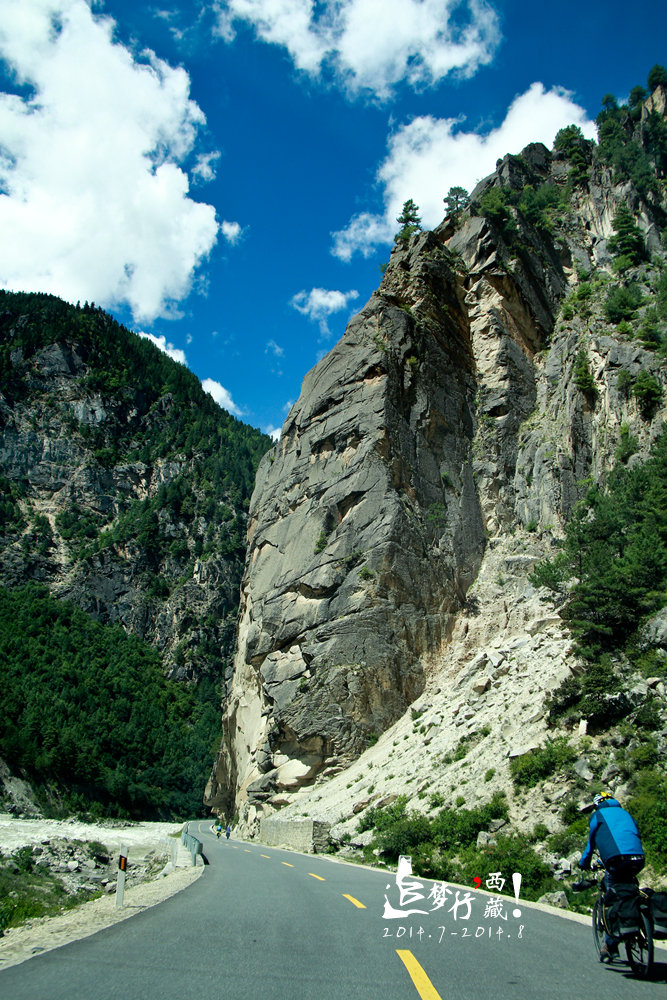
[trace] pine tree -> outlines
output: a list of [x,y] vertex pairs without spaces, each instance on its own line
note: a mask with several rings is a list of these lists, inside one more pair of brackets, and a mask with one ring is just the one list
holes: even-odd
[[566,154],[571,163],[571,178],[574,184],[583,184],[588,176],[588,163],[586,154],[587,142],[580,127],[573,124],[559,130],[554,141],[554,148]]
[[587,355],[584,350],[579,350],[576,356],[573,373],[575,386],[591,401],[595,400],[597,393],[595,382],[590,367]]
[[421,220],[418,207],[411,198],[404,203],[401,215],[397,217],[397,221],[402,227],[395,236],[395,242],[401,244],[406,243],[413,234],[421,230]]
[[663,66],[657,63],[649,72],[647,81],[649,89],[652,93],[659,85],[667,86],[667,69]]
[[450,188],[448,193],[444,200],[446,216],[456,222],[461,213],[468,207],[469,201],[469,196],[467,190],[460,186],[454,186]]
[[624,257],[630,266],[638,264],[645,255],[644,239],[640,230],[636,224],[633,216],[626,204],[621,203],[612,222],[615,233],[608,241],[608,248],[615,257]]

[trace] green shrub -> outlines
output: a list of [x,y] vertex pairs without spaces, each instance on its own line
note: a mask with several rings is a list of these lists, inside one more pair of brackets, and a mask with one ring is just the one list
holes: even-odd
[[[447,854],[474,844],[480,831],[486,829],[493,818],[507,818],[507,805],[503,793],[496,793],[486,805],[468,810],[460,807],[441,809],[432,820],[418,812],[406,812],[407,796],[401,796],[391,805],[382,809],[370,808],[361,819],[358,828],[360,832],[374,828],[377,834],[376,842],[388,859],[395,861],[399,854],[412,854],[414,872],[435,877],[446,877],[442,874],[448,862]],[[461,796],[461,805],[466,800]]]
[[655,695],[650,695],[641,707],[634,713],[634,719],[635,725],[655,732],[662,725],[662,717],[659,709],[660,701]]
[[654,768],[658,761],[659,757],[658,750],[655,740],[649,737],[645,737],[643,742],[626,753],[626,759],[634,772],[641,771]]
[[618,462],[627,463],[630,457],[638,451],[639,445],[637,438],[631,435],[628,423],[622,423],[620,430],[620,440],[615,452],[615,456]]
[[582,817],[578,805],[572,798],[564,803],[561,809],[559,818],[565,826],[570,826],[579,821]]
[[[557,886],[552,876],[551,869],[533,849],[527,836],[523,835],[510,836],[501,834],[495,837],[496,843],[483,848],[469,847],[461,852],[460,880],[464,883],[472,884],[474,878],[481,872],[493,872],[500,871],[511,885],[511,873],[520,872],[522,876],[521,894],[525,899],[536,900],[546,892],[554,890]],[[505,893],[509,889],[505,886]]]
[[614,287],[609,291],[605,304],[605,313],[610,322],[616,324],[624,320],[630,320],[642,303],[642,296],[640,288],[635,282],[626,286],[621,285]]
[[648,861],[664,868],[667,863],[667,776],[653,769],[648,769],[635,776],[634,789],[626,807],[634,817],[638,825]]
[[479,206],[481,214],[500,229],[506,238],[511,236],[518,230],[510,208],[511,202],[511,192],[505,187],[491,187],[481,196]]
[[606,723],[611,724],[619,717],[623,716],[627,709],[624,700],[619,700],[615,709],[610,705],[608,697],[621,689],[621,680],[615,673],[608,655],[603,653],[597,660],[587,663],[581,679],[582,697],[578,705],[578,713],[587,719],[591,725],[596,726]]
[[551,693],[546,702],[548,709],[548,718],[551,723],[568,713],[568,711],[578,704],[582,695],[582,690],[580,681],[575,676],[569,676]]
[[631,374],[623,368],[619,373],[617,377],[616,383],[619,394],[627,401],[630,397],[633,381]]
[[566,856],[576,850],[583,852],[588,836],[588,820],[586,816],[577,815],[576,819],[568,825],[565,830],[556,832],[549,837],[547,844],[548,850],[555,854]]
[[319,554],[325,550],[328,542],[328,536],[325,530],[322,529],[315,546],[314,550],[315,554]]
[[590,368],[589,360],[585,351],[581,350],[576,355],[573,373],[575,386],[586,396],[592,399],[596,396],[597,392],[596,386]]
[[632,391],[634,396],[637,401],[641,414],[644,419],[651,419],[661,402],[663,393],[661,384],[653,375],[645,370],[641,370],[635,379]]
[[645,311],[639,331],[639,338],[643,346],[650,350],[655,350],[659,348],[663,341],[662,325],[657,308],[653,307]]
[[577,755],[564,736],[553,739],[547,739],[546,743],[529,753],[510,760],[510,772],[513,782],[518,787],[532,787],[572,762]]
[[526,185],[523,189],[518,204],[518,209],[527,221],[536,228],[548,231],[552,229],[550,212],[562,206],[560,190],[554,184],[544,183],[535,190],[531,185]]
[[427,817],[417,812],[412,812],[397,819],[390,825],[379,830],[376,840],[379,847],[392,861],[396,861],[401,854],[410,854],[415,846],[430,841],[431,825]]

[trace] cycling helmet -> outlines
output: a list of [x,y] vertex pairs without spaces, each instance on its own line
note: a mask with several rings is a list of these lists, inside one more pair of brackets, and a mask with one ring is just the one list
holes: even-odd
[[613,798],[613,795],[608,791],[603,791],[595,796],[593,802],[594,807],[596,808],[604,801]]

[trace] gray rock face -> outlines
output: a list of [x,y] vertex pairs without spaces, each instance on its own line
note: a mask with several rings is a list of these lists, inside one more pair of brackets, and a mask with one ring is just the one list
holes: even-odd
[[667,650],[667,607],[653,616],[646,624],[642,631],[641,639],[648,647],[653,646],[657,646]]
[[252,785],[256,771],[269,769],[280,788],[287,759],[303,764],[297,781],[311,780],[332,756],[353,756],[400,715],[423,689],[426,659],[445,641],[450,616],[457,610],[479,567],[485,542],[481,511],[473,481],[474,367],[461,289],[436,236],[422,233],[407,249],[396,252],[382,288],[351,322],[342,340],[305,379],[301,396],[287,419],[279,444],[261,463],[250,511],[247,574],[243,589],[239,647],[232,697],[224,731],[232,738],[240,724],[247,734],[249,712],[258,737],[251,751],[223,750],[208,798],[217,802],[235,769],[241,782]]

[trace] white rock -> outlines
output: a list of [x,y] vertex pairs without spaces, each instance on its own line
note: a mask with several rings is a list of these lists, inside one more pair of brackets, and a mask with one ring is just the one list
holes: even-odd
[[479,694],[483,694],[489,687],[491,683],[491,680],[489,676],[485,676],[480,678],[472,683],[472,688],[475,692]]

